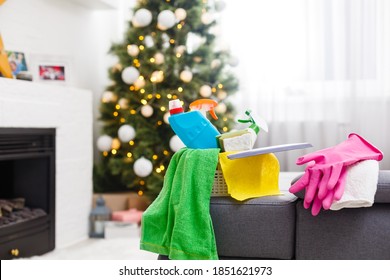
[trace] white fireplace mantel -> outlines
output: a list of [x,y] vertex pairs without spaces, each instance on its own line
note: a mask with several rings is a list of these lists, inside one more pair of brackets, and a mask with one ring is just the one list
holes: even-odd
[[91,207],[93,190],[92,188],[93,142],[92,91],[56,85],[0,78],[0,127],[21,127],[56,128],[56,248],[61,248],[77,242],[88,237],[88,217]]

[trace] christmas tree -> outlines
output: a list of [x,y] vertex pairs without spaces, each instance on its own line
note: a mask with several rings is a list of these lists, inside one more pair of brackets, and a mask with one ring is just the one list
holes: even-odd
[[183,108],[187,111],[190,103],[198,99],[205,98],[214,100],[219,103],[215,110],[219,118],[211,121],[221,133],[229,131],[234,126],[234,110],[227,97],[235,93],[239,85],[231,68],[237,62],[230,56],[229,51],[216,48],[216,35],[211,31],[216,26],[219,13],[224,7],[224,2],[201,0],[192,1],[184,0],[139,0],[134,8],[134,12],[124,39],[123,43],[112,45],[110,52],[118,58],[118,63],[109,69],[109,76],[112,81],[102,96],[100,110],[103,124],[102,133],[97,142],[97,147],[102,153],[101,162],[94,167],[94,192],[135,191],[140,195],[148,195],[153,199],[162,188],[164,175],[173,153],[184,146],[172,130],[168,121],[169,113],[168,106],[169,100],[180,99],[183,104]]

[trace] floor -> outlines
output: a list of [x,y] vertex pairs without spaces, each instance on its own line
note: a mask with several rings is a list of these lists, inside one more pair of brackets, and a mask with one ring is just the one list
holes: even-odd
[[62,249],[57,249],[41,256],[36,256],[30,259],[39,260],[157,260],[157,254],[145,251],[139,249],[139,237],[132,237],[126,238],[120,237],[122,238],[102,239],[89,239]]

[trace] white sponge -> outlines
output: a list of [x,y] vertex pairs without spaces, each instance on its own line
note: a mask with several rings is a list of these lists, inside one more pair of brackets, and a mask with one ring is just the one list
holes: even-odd
[[238,136],[231,138],[223,139],[223,143],[224,151],[228,152],[229,151],[235,151],[248,150],[252,148],[253,147],[251,138],[251,134],[247,133],[240,136]]
[[228,133],[222,134],[219,138],[220,145],[223,151],[227,152],[232,151],[239,151],[248,150],[252,149],[255,143],[257,136],[257,134],[251,129],[244,129],[246,130],[242,130]]

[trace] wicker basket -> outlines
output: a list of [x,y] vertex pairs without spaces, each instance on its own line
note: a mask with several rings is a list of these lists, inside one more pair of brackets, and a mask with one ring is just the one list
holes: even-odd
[[215,173],[214,177],[214,181],[212,190],[211,195],[212,196],[216,197],[217,196],[229,196],[228,192],[227,185],[223,176],[223,175],[222,171],[218,168]]

